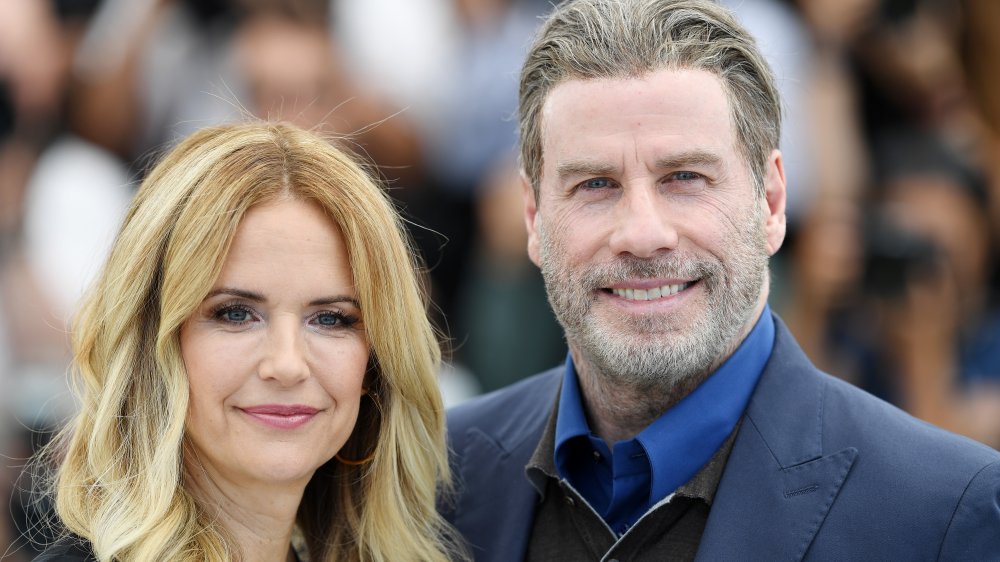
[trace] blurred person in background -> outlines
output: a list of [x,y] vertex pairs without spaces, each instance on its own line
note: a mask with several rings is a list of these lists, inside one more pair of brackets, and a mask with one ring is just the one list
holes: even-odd
[[886,139],[880,160],[883,167],[881,206],[885,231],[870,234],[868,264],[866,282],[879,337],[876,343],[878,364],[867,373],[868,382],[918,417],[1000,448],[1000,309],[990,284],[997,254],[991,242],[988,199],[983,176],[937,140],[912,133]]
[[539,271],[527,258],[524,251],[528,239],[522,220],[515,220],[523,205],[516,166],[509,158],[497,163],[477,193],[475,213],[477,228],[472,254],[459,292],[453,318],[456,333],[462,336],[456,355],[474,375],[484,393],[496,390],[520,379],[543,365],[551,365],[565,358],[566,352],[561,329],[554,320]]
[[414,229],[414,235],[431,267],[435,303],[442,308],[453,342],[455,363],[470,372],[483,390],[495,389],[559,360],[566,353],[559,329],[545,299],[541,277],[517,246],[524,234],[516,179],[515,136],[516,76],[538,16],[550,6],[543,0],[372,0],[364,2],[339,0],[331,1],[333,33],[343,45],[352,73],[371,85],[404,110],[419,131],[426,174],[421,189],[401,189],[395,193],[409,216],[431,230]]
[[[240,119],[245,113],[293,121],[300,126],[353,135],[360,146],[390,170],[416,162],[414,140],[406,116],[397,118],[388,106],[346,74],[342,51],[327,31],[328,8],[326,0],[142,0],[135,2],[105,0],[77,56],[77,69],[88,85],[89,122],[103,134],[101,143],[134,160],[205,125]],[[101,32],[116,24],[127,26],[118,37]]]
[[871,194],[864,207],[830,207],[808,231],[816,239],[800,238],[794,248],[793,295],[790,310],[798,336],[809,342],[811,357],[853,382],[901,406],[918,417],[1000,448],[1000,327],[996,297],[990,283],[996,264],[996,253],[991,242],[988,205],[984,177],[961,156],[948,150],[937,138],[912,132],[885,138],[876,154],[881,171],[878,191]]
[[[898,225],[926,221],[922,204],[930,201],[919,188],[900,200],[901,186],[950,183],[958,188],[940,204],[962,200],[959,194],[970,192],[968,176],[980,176],[978,204],[996,208],[991,187],[998,180],[990,154],[996,138],[990,125],[990,80],[981,78],[983,60],[996,50],[981,30],[966,37],[966,31],[989,26],[989,20],[972,16],[989,9],[976,2],[949,3],[930,0],[833,2],[826,0],[795,0],[791,3],[814,37],[813,49],[818,69],[835,69],[836,82],[853,109],[845,112],[819,112],[819,136],[855,140],[837,145],[861,150],[862,158],[845,158],[845,150],[833,150],[820,160],[838,164],[823,175],[827,186],[789,240],[790,262],[777,282],[776,308],[783,311],[806,352],[822,367],[891,400],[923,418],[997,446],[996,433],[1000,420],[989,382],[972,390],[962,349],[983,338],[983,309],[973,316],[944,293],[938,303],[951,303],[960,319],[957,330],[938,323],[937,344],[903,348],[901,330],[914,332],[931,327],[899,322],[901,306],[883,307],[886,287],[872,288],[872,280],[883,274],[886,261],[873,258],[872,253],[901,252],[891,244],[926,238],[927,246],[941,245],[940,237],[962,237],[961,228],[937,225],[934,237]],[[982,262],[983,275],[960,275],[967,279],[976,278],[963,300],[996,301],[996,289],[989,284],[996,267],[989,249],[996,235],[989,228],[964,228],[966,247],[959,252],[952,242],[949,259],[942,259],[945,275],[954,263]],[[896,376],[874,376],[875,365],[887,362]],[[899,276],[893,294],[910,294],[909,282]],[[967,224],[991,224],[987,217],[970,216]],[[904,173],[909,179],[886,183],[885,178]],[[963,204],[954,204],[956,216],[964,216]],[[845,123],[856,131],[844,137]],[[882,212],[891,199],[892,213]]]
[[[78,0],[44,2],[13,0],[0,7],[0,88],[7,118],[0,145],[0,338],[6,353],[0,353],[0,382],[5,391],[0,400],[0,489],[5,499],[12,498],[4,511],[3,528],[13,525],[21,532],[34,526],[47,508],[42,504],[32,505],[25,490],[33,485],[27,475],[13,483],[24,462],[75,409],[64,379],[69,358],[68,321],[77,300],[105,254],[131,194],[124,164],[111,154],[78,135],[71,125],[81,91],[72,74],[73,56],[97,2]],[[0,553],[26,549],[11,556],[30,556],[30,546],[3,541]]]
[[[980,145],[975,152],[977,159],[987,174],[987,186],[990,193],[990,220],[993,239],[1000,242],[1000,74],[996,70],[1000,54],[1000,3],[989,0],[961,0],[961,31],[956,38],[959,42],[959,50],[970,91],[970,102],[974,104],[983,126],[980,130],[982,134]],[[1000,268],[994,277],[993,291],[995,296],[1000,295]]]
[[416,262],[399,219],[385,193],[350,156],[318,136],[285,124],[254,123],[206,129],[183,141],[152,170],[140,188],[103,269],[74,323],[74,371],[82,409],[40,458],[57,466],[52,483],[56,512],[66,533],[38,559],[61,562],[102,561],[447,560],[457,555],[433,506],[437,491],[448,488],[443,409],[436,381],[440,348],[428,319]]

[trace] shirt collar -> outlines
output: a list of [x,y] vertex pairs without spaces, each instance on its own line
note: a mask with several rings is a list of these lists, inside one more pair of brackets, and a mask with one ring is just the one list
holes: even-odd
[[[705,381],[634,438],[646,452],[652,472],[649,498],[651,504],[673,492],[692,477],[706,463],[725,441],[741,417],[772,350],[774,341],[774,323],[769,307],[765,307],[755,326],[732,355]],[[569,458],[567,442],[577,437],[592,435],[584,412],[582,397],[574,364],[570,355],[567,360],[557,413],[555,443],[555,464],[560,477],[568,478],[567,464]]]

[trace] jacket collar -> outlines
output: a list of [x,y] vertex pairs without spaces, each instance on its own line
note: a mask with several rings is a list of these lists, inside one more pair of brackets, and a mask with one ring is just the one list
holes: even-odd
[[826,517],[857,456],[857,450],[853,447],[831,452],[823,451],[823,430],[825,381],[801,350],[779,318],[775,317],[776,338],[774,351],[753,395],[718,490],[703,536],[697,561],[743,559],[749,553],[757,553],[770,559],[801,560]]
[[451,437],[463,443],[458,466],[453,466],[458,488],[476,491],[459,494],[456,506],[443,509],[455,527],[470,545],[476,562],[505,562],[522,559],[526,551],[539,495],[527,478],[525,468],[540,438],[559,391],[563,366],[524,381],[494,395],[498,400],[487,399],[457,407],[456,411],[475,407],[477,417],[490,420],[490,427],[475,426],[466,428],[463,435]]
[[[702,561],[747,559],[748,555],[770,559],[801,560],[825,518],[857,456],[857,449],[849,448],[823,455],[823,426],[824,382],[779,318],[775,317],[775,347],[750,401],[713,503],[697,559]],[[489,433],[480,428],[469,429],[462,465],[455,467],[460,482],[477,491],[476,497],[462,496],[455,525],[474,546],[477,561],[505,561],[522,559],[526,551],[538,495],[523,472],[543,430],[558,392],[560,369],[555,369],[536,378],[514,395],[518,401],[514,407],[495,414],[502,420]]]

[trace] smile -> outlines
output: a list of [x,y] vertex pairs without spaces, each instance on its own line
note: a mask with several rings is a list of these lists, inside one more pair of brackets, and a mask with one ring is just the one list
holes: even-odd
[[673,295],[691,286],[693,282],[688,283],[665,285],[648,289],[617,288],[609,289],[613,294],[627,300],[638,301],[644,301],[657,299]]
[[315,417],[319,410],[308,406],[300,405],[263,405],[243,408],[243,412],[258,421],[270,427],[282,429],[292,429],[302,426]]

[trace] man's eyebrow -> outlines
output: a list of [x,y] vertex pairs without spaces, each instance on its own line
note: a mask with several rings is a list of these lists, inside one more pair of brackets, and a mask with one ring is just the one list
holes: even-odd
[[[693,150],[659,158],[655,162],[656,169],[674,169],[686,166],[697,165],[718,166],[722,164],[722,159],[717,153],[701,150]],[[556,172],[560,181],[583,176],[589,177],[598,176],[612,176],[619,170],[616,166],[597,162],[582,160],[576,160],[560,163],[556,168]]]
[[692,165],[720,166],[722,162],[722,158],[717,154],[712,152],[700,150],[695,150],[657,159],[655,163],[657,169],[674,169]]
[[604,176],[613,175],[618,168],[612,165],[580,160],[581,161],[570,161],[559,164],[556,168],[557,177],[560,181],[564,181],[570,178],[585,176]]

